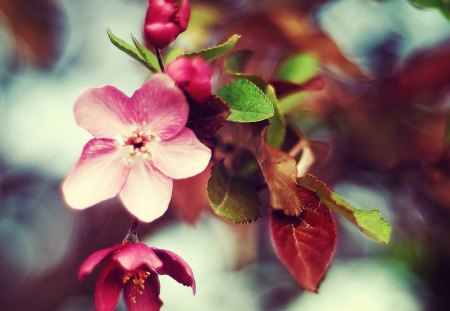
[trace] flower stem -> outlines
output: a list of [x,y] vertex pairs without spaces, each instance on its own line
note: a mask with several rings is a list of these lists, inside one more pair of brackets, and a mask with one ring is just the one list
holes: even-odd
[[137,243],[138,241],[137,231],[138,231],[139,220],[136,218],[134,218],[131,226],[127,235],[124,240],[125,241],[132,243]]
[[161,54],[161,50],[159,48],[155,47],[155,51],[158,61],[160,68],[163,73],[165,72],[165,69],[163,61]]

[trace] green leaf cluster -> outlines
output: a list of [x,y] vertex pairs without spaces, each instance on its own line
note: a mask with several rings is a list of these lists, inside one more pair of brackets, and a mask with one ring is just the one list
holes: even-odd
[[158,72],[159,65],[156,56],[151,52],[143,45],[133,36],[132,37],[133,42],[135,46],[130,45],[130,44],[114,35],[108,27],[107,33],[110,40],[115,46],[133,58],[138,61],[151,71],[154,72]]
[[[116,47],[142,64],[148,69],[153,72],[159,72],[159,67],[157,57],[132,35],[132,39],[134,46],[128,43],[124,40],[114,35],[108,27],[107,29],[107,33],[110,40]],[[193,57],[198,56],[202,57],[206,61],[212,61],[225,55],[233,49],[240,37],[239,35],[233,35],[225,42],[221,44],[198,51],[185,54],[183,50],[176,48],[171,49],[164,57],[164,61],[168,63],[180,56]]]

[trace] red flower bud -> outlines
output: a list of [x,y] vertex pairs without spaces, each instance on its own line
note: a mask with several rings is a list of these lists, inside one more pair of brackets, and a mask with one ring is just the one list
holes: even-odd
[[147,42],[151,45],[158,48],[162,48],[168,45],[173,41],[174,41],[179,34],[186,30],[190,16],[190,5],[189,0],[149,0],[149,5],[147,11],[144,28],[144,32]]
[[180,57],[170,63],[166,69],[167,74],[174,80],[176,84],[191,96],[195,100],[199,102],[205,102],[211,95],[211,72],[207,64],[201,57],[198,56],[191,59],[184,57]]

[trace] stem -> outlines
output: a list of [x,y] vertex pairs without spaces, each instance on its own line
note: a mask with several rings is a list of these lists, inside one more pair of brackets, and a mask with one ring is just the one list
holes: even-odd
[[158,61],[160,68],[163,73],[165,72],[165,69],[163,61],[161,54],[161,50],[159,48],[155,47],[155,51]]
[[134,218],[131,226],[127,235],[124,240],[125,241],[132,243],[137,243],[138,241],[137,231],[138,231],[139,220],[136,218]]

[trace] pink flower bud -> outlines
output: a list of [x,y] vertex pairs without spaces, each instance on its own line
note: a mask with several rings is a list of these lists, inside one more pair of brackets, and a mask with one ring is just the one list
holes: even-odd
[[175,40],[178,35],[186,30],[190,16],[190,5],[189,0],[149,0],[149,5],[147,11],[144,28],[144,32],[147,42],[151,45],[158,48],[162,48],[168,45]]
[[176,84],[186,92],[194,99],[199,102],[205,102],[211,95],[211,72],[207,64],[201,57],[198,56],[191,59],[184,57],[179,57],[168,65],[166,70],[168,75],[174,80]]

